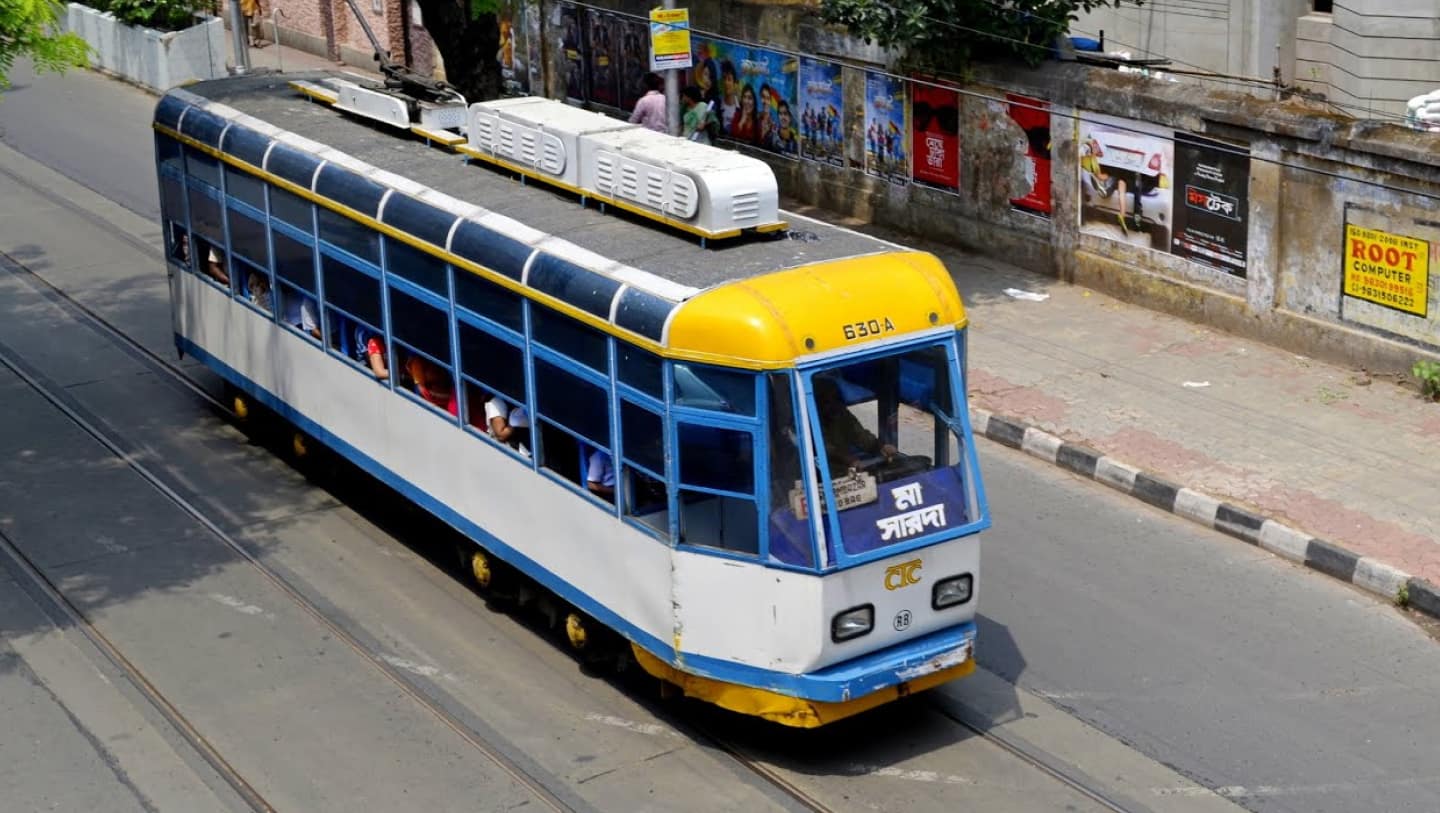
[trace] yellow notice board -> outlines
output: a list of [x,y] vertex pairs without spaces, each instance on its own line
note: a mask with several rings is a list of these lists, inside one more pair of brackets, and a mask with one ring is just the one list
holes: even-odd
[[688,9],[662,9],[650,10],[651,52],[651,69],[655,71],[674,69],[687,69],[692,67],[692,60]]
[[1344,274],[1344,291],[1345,295],[1423,317],[1427,316],[1429,242],[1347,223]]

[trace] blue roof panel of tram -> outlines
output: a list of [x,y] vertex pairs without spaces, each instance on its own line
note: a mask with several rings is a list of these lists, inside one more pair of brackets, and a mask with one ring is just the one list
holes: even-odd
[[452,253],[517,281],[521,280],[526,262],[534,251],[532,247],[473,221],[464,221],[456,229],[450,248]]
[[629,330],[658,342],[662,340],[664,326],[669,314],[677,305],[647,292],[630,287],[622,295],[615,316],[615,324],[620,327]]
[[458,215],[435,207],[397,191],[387,199],[381,218],[382,222],[444,249],[451,230]]
[[336,164],[326,164],[321,169],[315,184],[315,192],[374,219],[378,212],[380,202],[386,192],[387,188]]
[[531,287],[604,319],[609,319],[612,302],[621,285],[618,281],[565,260],[542,252],[532,264],[526,282]]
[[191,106],[186,101],[171,95],[163,96],[157,104],[154,119],[155,123],[169,128],[177,131],[182,114]]
[[[737,241],[711,241],[703,248],[697,238],[609,208],[603,214],[595,204],[582,207],[575,199],[539,183],[520,184],[513,176],[478,162],[467,166],[460,156],[401,134],[391,134],[322,104],[301,103],[288,81],[300,79],[318,82],[332,73],[312,72],[231,78],[188,85],[185,90],[223,104],[460,200],[508,217],[593,252],[683,285],[701,288],[801,265],[892,249],[888,243],[827,225],[792,219],[791,229],[805,239],[743,238]],[[531,249],[525,244],[467,221],[456,233],[452,249],[473,261],[516,279]]]
[[229,121],[205,110],[194,108],[187,113],[181,122],[180,133],[201,143],[218,149],[221,135]]
[[243,126],[233,125],[225,132],[221,146],[223,151],[254,166],[263,166],[265,154],[271,142],[269,137]]
[[284,144],[277,143],[269,153],[265,168],[270,172],[307,189],[311,188],[316,169],[320,166],[322,160]]

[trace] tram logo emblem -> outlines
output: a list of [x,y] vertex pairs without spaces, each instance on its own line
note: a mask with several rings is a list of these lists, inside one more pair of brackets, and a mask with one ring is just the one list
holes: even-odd
[[919,572],[922,567],[922,559],[916,559],[901,563],[888,567],[885,572],[884,585],[887,590],[892,591],[906,587],[921,582]]
[[912,616],[910,610],[900,610],[895,616],[893,622],[893,626],[896,631],[904,631],[912,624]]

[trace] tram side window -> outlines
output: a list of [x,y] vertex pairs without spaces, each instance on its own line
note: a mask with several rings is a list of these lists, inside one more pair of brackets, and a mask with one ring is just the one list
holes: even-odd
[[453,271],[456,305],[478,315],[486,317],[507,328],[519,332],[524,331],[522,301],[519,295],[502,287],[467,269],[455,267]]
[[263,214],[265,210],[264,190],[265,186],[263,182],[251,175],[227,164],[224,169],[225,185],[227,195],[254,208]]
[[670,513],[669,508],[669,490],[665,478],[664,429],[662,416],[627,399],[620,402],[622,461],[620,476],[624,484],[624,512],[627,517],[646,526],[663,538],[669,538]]
[[438,258],[398,240],[386,237],[384,241],[385,245],[387,271],[425,288],[442,297],[449,297],[449,288],[446,263]]
[[431,303],[391,285],[389,290],[390,320],[392,339],[402,375],[401,383],[429,404],[458,417],[459,407],[454,380],[449,330],[449,313],[437,303]]
[[749,431],[681,421],[677,426],[680,488],[680,541],[686,544],[717,548],[740,553],[759,554],[758,516],[754,494],[754,438]]
[[604,334],[580,322],[543,307],[534,307],[531,311],[531,330],[532,338],[543,345],[605,375],[609,376],[608,353],[608,340]]
[[312,205],[307,201],[279,187],[271,186],[269,189],[270,215],[274,218],[278,219],[308,235],[313,234]]
[[[326,321],[330,347],[372,374],[376,379],[388,378],[388,368],[385,363],[382,331],[380,282],[376,276],[322,253],[321,265]],[[381,350],[378,359],[370,358],[373,349]]]
[[527,406],[524,354],[521,348],[483,329],[463,321],[458,325],[460,366],[464,390],[467,423],[480,429],[519,453],[528,456],[533,445],[531,441],[531,423]]
[[800,436],[796,431],[792,376],[787,373],[772,373],[767,378],[769,413],[768,435],[770,456],[769,470],[770,496],[769,555],[774,559],[791,565],[812,566],[814,559],[808,524],[795,513],[795,506],[804,505],[807,497],[802,478]]
[[657,399],[663,399],[663,365],[660,357],[623,342],[617,342],[617,376],[621,382]]
[[675,363],[673,367],[674,381],[674,401],[675,405],[746,415],[755,415],[755,376],[749,373],[689,363]]
[[169,221],[165,233],[167,245],[167,255],[172,261],[188,267],[190,260],[190,248],[188,232],[182,223]]
[[221,187],[220,177],[221,173],[219,160],[212,156],[190,147],[185,147],[185,157],[186,173],[193,178],[217,190]]
[[380,262],[379,234],[368,227],[321,206],[318,210],[319,236],[321,240],[350,253],[358,258],[379,266]]
[[275,276],[276,286],[274,293],[278,298],[281,317],[285,323],[316,339],[321,336],[315,302],[316,277],[314,248],[311,244],[295,239],[277,228],[273,232]]
[[[541,432],[540,465],[606,499],[612,499],[615,480],[613,461],[611,457],[610,404],[607,388],[542,359],[536,359],[534,366],[536,400],[535,417]],[[591,477],[598,477],[593,486],[588,486]]]

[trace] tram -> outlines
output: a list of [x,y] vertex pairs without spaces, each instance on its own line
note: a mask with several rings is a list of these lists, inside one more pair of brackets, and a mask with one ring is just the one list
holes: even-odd
[[[821,726],[973,672],[980,534],[990,523],[968,418],[965,387],[966,313],[950,276],[936,257],[818,222],[792,220],[709,242],[684,229],[673,206],[659,219],[587,204],[584,195],[517,180],[517,173],[480,165],[453,140],[392,132],[308,99],[331,75],[313,74],[300,84],[264,75],[220,79],[170,91],[157,104],[153,124],[176,348],[211,368],[247,400],[261,404],[459,531],[475,578],[485,588],[507,573],[545,591],[563,608],[572,645],[613,633],[646,672],[698,699],[789,726]],[[731,182],[751,172],[736,153],[690,144]],[[689,188],[711,207],[724,184],[703,172]]]

